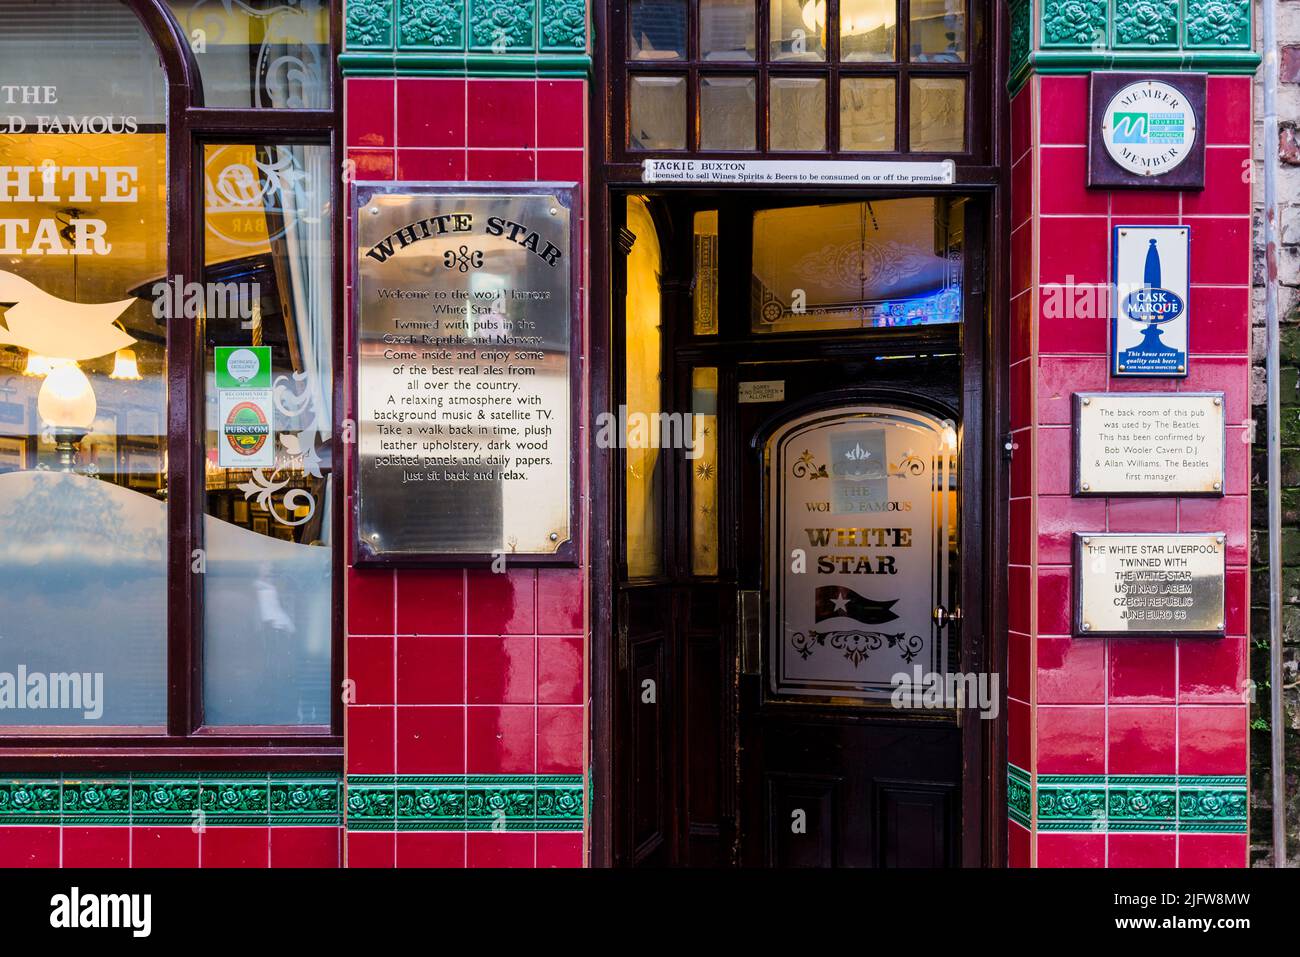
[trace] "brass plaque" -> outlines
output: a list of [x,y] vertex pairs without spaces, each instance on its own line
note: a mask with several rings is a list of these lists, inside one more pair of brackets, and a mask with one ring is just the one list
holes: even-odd
[[1224,397],[1222,393],[1075,393],[1074,402],[1074,495],[1193,495],[1220,496],[1224,493],[1225,445]]
[[1163,634],[1222,636],[1225,632],[1224,582],[1225,578],[1224,533],[1180,534],[1075,533],[1074,604],[1074,632],[1076,636],[1158,635]]
[[357,184],[354,212],[356,255],[357,454],[353,478],[357,561],[363,563],[507,561],[568,563],[576,560],[576,453],[572,439],[573,415],[579,404],[575,364],[577,322],[574,188],[555,184],[448,186]]

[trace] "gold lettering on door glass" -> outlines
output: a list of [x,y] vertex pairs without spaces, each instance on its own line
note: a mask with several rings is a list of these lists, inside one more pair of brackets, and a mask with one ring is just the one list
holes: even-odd
[[808,413],[779,428],[766,445],[766,491],[771,521],[768,527],[769,649],[767,690],[772,695],[867,701],[889,699],[895,674],[946,673],[949,659],[949,630],[934,623],[935,608],[955,608],[958,500],[957,439],[953,421],[906,409],[861,405]]

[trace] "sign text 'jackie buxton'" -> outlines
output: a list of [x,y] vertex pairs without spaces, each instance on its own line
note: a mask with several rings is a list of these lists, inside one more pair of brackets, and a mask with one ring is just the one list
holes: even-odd
[[[474,216],[468,213],[453,213],[418,220],[403,226],[375,244],[365,255],[382,264],[396,252],[422,240],[441,237],[451,233],[472,233],[474,228]],[[532,252],[553,268],[563,259],[562,250],[549,241],[543,239],[539,233],[520,223],[497,216],[487,216],[484,234],[494,237],[503,237]]]

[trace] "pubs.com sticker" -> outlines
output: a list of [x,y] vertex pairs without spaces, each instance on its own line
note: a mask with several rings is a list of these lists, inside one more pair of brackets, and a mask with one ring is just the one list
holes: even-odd
[[219,444],[219,466],[224,467],[261,467],[274,465],[274,448],[272,422],[270,410],[271,390],[223,390],[220,394],[221,440]]

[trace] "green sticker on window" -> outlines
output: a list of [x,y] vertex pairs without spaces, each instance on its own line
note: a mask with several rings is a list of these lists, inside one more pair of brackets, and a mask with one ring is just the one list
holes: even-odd
[[215,383],[217,389],[264,389],[271,387],[271,346],[220,346],[215,348]]

